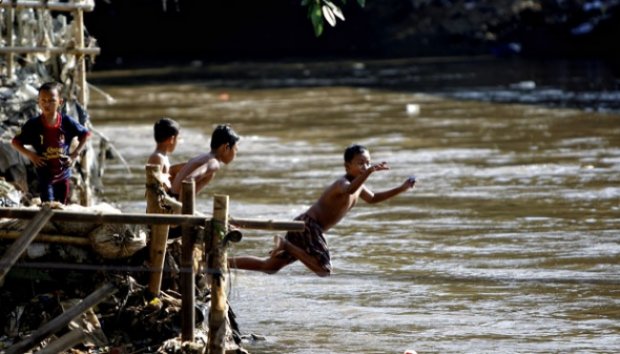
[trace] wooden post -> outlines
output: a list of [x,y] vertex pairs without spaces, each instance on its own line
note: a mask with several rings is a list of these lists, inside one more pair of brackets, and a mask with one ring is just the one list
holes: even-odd
[[[92,205],[92,192],[90,182],[90,173],[91,157],[87,151],[93,148],[90,143],[87,143],[86,149],[82,153],[80,166],[84,188],[81,194],[80,203],[84,206],[88,206]],[[77,66],[77,82],[79,86],[79,93],[77,99],[82,106],[86,111],[88,102],[87,95],[86,69],[85,64],[85,57],[83,53],[79,52],[75,54]],[[85,45],[84,36],[83,9],[78,8],[74,11],[75,35],[76,47],[83,50]]]
[[228,209],[229,199],[227,195],[214,195],[214,209],[212,223],[212,233],[208,264],[208,268],[209,272],[212,276],[211,281],[211,304],[209,316],[208,351],[209,354],[224,354],[225,352],[228,323],[227,319],[228,309],[226,294],[227,257],[225,248],[226,246],[223,241],[228,229]]
[[[11,7],[8,10],[7,32],[8,40],[7,42],[9,47],[12,47],[14,44],[14,21],[15,9]],[[12,80],[14,76],[14,53],[8,53],[7,58],[7,77]]]
[[50,219],[52,215],[52,210],[48,207],[43,207],[36,215],[23,232],[19,239],[14,242],[6,251],[2,259],[0,259],[0,286],[3,285],[5,276],[18,259],[23,253]]
[[[160,293],[163,270],[168,236],[169,226],[163,224],[159,225],[153,224],[150,228],[149,261],[151,274],[148,288],[149,293],[154,297],[158,297]],[[150,164],[146,166],[146,200],[147,204],[146,209],[146,213],[165,213],[165,210],[162,209],[159,202],[159,197],[157,193],[157,188],[160,187],[160,182],[157,177],[161,172],[161,166]]]
[[52,320],[48,322],[35,331],[31,333],[31,335],[7,349],[5,353],[8,354],[21,354],[26,352],[34,346],[50,335],[57,332],[70,323],[73,319],[99,303],[116,292],[117,288],[112,284],[108,283],[92,293],[88,297],[84,298],[81,302],[71,308]]
[[[182,226],[182,249],[180,269],[182,304],[181,314],[182,324],[182,341],[194,342],[195,317],[195,300],[194,296],[195,288],[195,284],[193,264],[193,251],[195,239],[195,227],[189,224],[184,223]],[[182,207],[183,214],[193,214],[195,209],[195,183],[193,179],[183,181],[181,193]]]

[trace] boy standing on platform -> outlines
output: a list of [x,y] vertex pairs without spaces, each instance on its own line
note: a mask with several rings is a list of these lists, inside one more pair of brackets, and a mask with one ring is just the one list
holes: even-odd
[[170,167],[169,156],[176,148],[178,141],[178,136],[180,131],[180,127],[178,123],[172,119],[168,118],[163,118],[154,123],[154,138],[156,142],[156,148],[147,160],[147,164],[157,165],[161,166],[161,181],[168,192],[170,190],[172,182],[170,179]]
[[[72,167],[85,146],[90,135],[90,131],[73,118],[58,111],[64,101],[60,96],[62,85],[56,82],[49,82],[39,86],[38,105],[42,112],[40,116],[29,119],[23,126],[20,131],[12,140],[12,146],[31,161],[36,168],[40,197],[43,202],[55,201],[65,204],[69,201],[70,193],[70,179]],[[72,140],[77,137],[79,143],[74,150],[70,151]],[[34,150],[24,147],[29,144]]]
[[196,194],[204,188],[213,178],[221,166],[221,164],[228,164],[233,161],[237,153],[239,137],[237,133],[228,125],[218,125],[213,131],[210,144],[210,151],[192,158],[186,163],[180,169],[173,179],[170,194],[178,200],[183,181],[187,179],[193,179],[195,182],[195,192]]
[[382,202],[414,187],[416,178],[410,177],[399,186],[382,192],[374,193],[367,188],[364,183],[372,173],[389,169],[386,162],[371,164],[369,151],[366,147],[359,145],[351,145],[344,151],[344,165],[346,173],[326,188],[318,200],[304,213],[294,219],[306,222],[304,232],[288,232],[284,238],[278,236],[274,236],[275,246],[268,258],[264,259],[250,256],[235,257],[229,258],[228,267],[233,268],[262,271],[266,273],[273,274],[294,261],[299,260],[311,270],[320,276],[327,276],[331,274],[332,268],[329,251],[324,234],[339,222],[353,207],[360,198],[371,204]]

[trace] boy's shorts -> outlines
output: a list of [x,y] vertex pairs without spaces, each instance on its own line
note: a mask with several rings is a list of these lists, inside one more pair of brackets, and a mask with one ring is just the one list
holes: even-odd
[[[292,244],[300,248],[309,255],[317,259],[326,271],[331,272],[332,268],[329,250],[322,228],[318,223],[318,222],[304,213],[295,218],[294,220],[305,222],[305,228],[303,232],[295,232],[291,231],[287,232],[285,239]],[[290,263],[294,262],[297,259],[287,252],[285,251],[277,256],[278,258],[285,259]]]

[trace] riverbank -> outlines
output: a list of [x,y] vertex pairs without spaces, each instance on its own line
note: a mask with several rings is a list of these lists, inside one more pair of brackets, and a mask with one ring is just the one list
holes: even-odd
[[96,86],[117,85],[137,85],[167,83],[194,83],[222,90],[234,88],[257,89],[296,87],[319,87],[332,86],[367,87],[391,90],[437,94],[465,100],[477,100],[491,102],[535,104],[550,107],[561,107],[603,112],[620,112],[620,64],[603,60],[541,60],[517,58],[500,58],[484,56],[443,57],[342,60],[282,61],[215,63],[197,61],[189,62],[179,62],[157,67],[140,67],[118,70],[95,70],[89,74],[90,82]]

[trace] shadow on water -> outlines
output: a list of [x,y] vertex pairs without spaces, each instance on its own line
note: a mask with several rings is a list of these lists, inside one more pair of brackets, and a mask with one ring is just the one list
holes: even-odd
[[[249,63],[190,69],[165,68],[134,72],[107,72],[92,75],[92,82],[116,99],[112,105],[95,93],[89,110],[95,127],[111,139],[130,165],[131,176],[121,164],[111,160],[104,175],[105,197],[128,212],[144,211],[144,161],[153,148],[152,125],[160,116],[169,116],[181,122],[181,142],[171,157],[173,164],[206,150],[213,125],[229,121],[242,136],[236,161],[225,167],[198,197],[196,208],[209,213],[213,193],[229,194],[232,217],[289,220],[305,210],[331,181],[343,174],[342,151],[351,142],[367,144],[375,161],[388,161],[391,170],[373,174],[366,184],[374,192],[400,185],[411,173],[419,177],[416,189],[376,206],[361,202],[327,236],[335,271],[331,277],[318,279],[297,262],[274,276],[242,271],[232,272],[230,300],[242,330],[267,336],[266,341],[245,344],[251,353],[400,353],[409,348],[426,353],[615,353],[620,346],[620,240],[620,128],[617,102],[591,98],[591,92],[617,95],[617,84],[604,66],[573,68],[573,64],[502,61],[481,58],[465,60],[304,63]],[[231,247],[230,254],[266,256],[272,245],[273,233],[245,230],[243,241]],[[556,103],[543,94],[549,86],[562,92]],[[420,110],[407,113],[410,104],[415,104]]]

